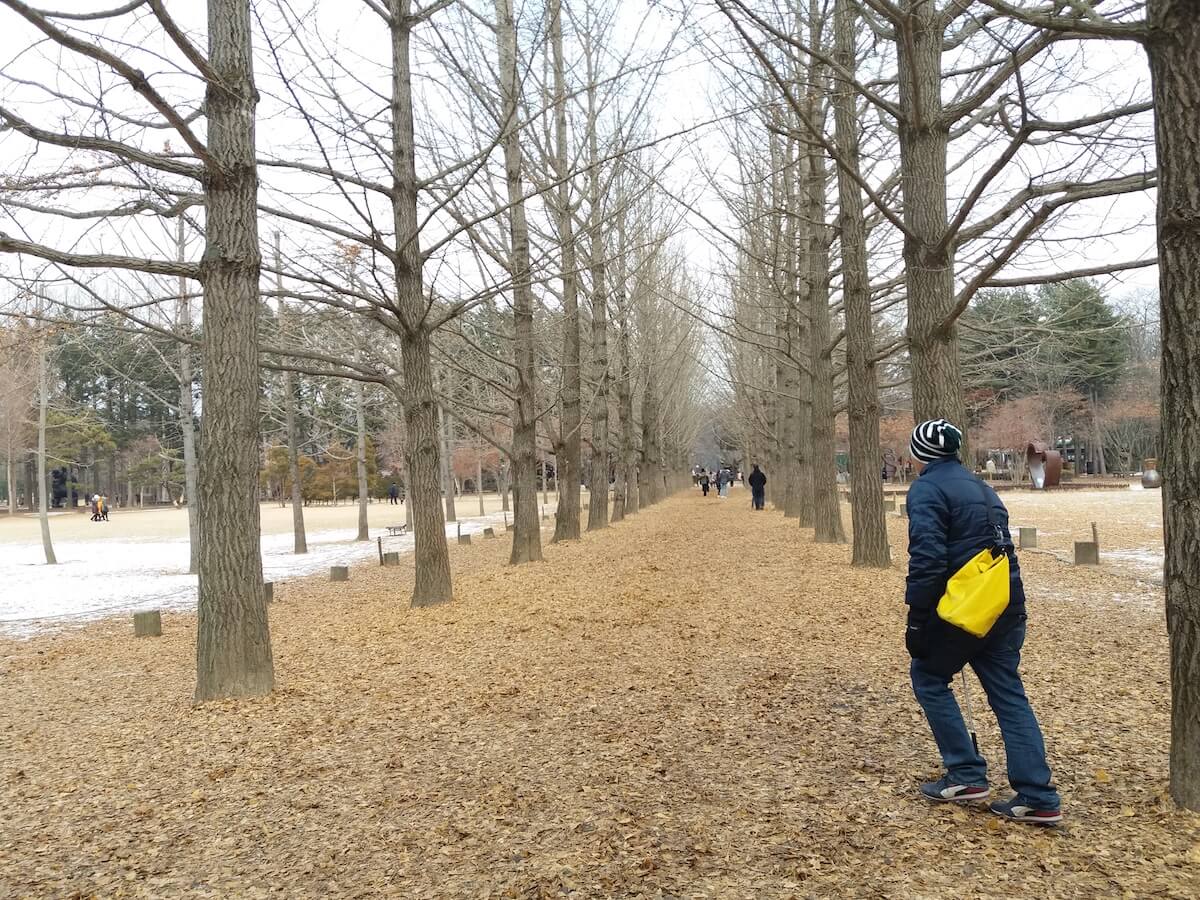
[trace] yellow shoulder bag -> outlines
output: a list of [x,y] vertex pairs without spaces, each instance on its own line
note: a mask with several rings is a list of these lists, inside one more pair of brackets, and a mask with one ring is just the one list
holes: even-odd
[[946,589],[937,606],[937,615],[944,621],[961,629],[978,638],[985,638],[995,623],[1010,603],[1010,566],[1002,531],[996,521],[987,492],[979,482],[988,517],[996,542],[994,546],[983,550],[966,563],[949,579]]

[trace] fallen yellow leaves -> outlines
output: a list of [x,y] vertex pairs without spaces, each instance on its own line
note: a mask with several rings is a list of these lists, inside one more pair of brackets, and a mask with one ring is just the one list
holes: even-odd
[[[406,570],[363,566],[335,590],[320,579],[278,584],[270,618],[280,689],[262,700],[191,707],[195,618],[167,615],[162,640],[135,642],[124,621],[0,648],[0,896],[137,897],[826,897],[1200,896],[1200,818],[1177,811],[1164,799],[1168,705],[1165,631],[1156,609],[1104,599],[1115,589],[1103,572],[1080,573],[1047,556],[1023,559],[1031,600],[1025,676],[1065,801],[1066,829],[1048,833],[1008,823],[981,810],[927,805],[916,796],[918,782],[937,773],[937,752],[909,689],[902,639],[902,570],[853,570],[848,547],[821,545],[777,513],[752,514],[737,494],[728,504],[687,494],[577,543],[547,546],[545,564],[509,569],[503,540],[451,548],[459,596],[451,606],[411,611]],[[975,684],[976,724],[998,793],[1004,792],[1002,743]],[[890,520],[897,559],[902,559],[903,520]]]

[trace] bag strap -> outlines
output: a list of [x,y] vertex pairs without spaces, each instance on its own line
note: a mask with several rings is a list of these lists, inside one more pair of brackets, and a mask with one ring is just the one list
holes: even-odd
[[990,501],[990,496],[983,481],[977,477],[971,476],[977,485],[984,502],[985,512],[995,540],[995,548],[1007,553],[1011,545],[1011,541],[1005,539],[1003,531]]

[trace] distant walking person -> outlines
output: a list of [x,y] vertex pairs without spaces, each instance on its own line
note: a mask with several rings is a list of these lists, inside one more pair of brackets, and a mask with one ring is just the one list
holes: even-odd
[[767,478],[757,464],[753,464],[751,473],[748,478],[752,493],[752,501],[753,509],[758,510],[763,510],[765,505],[765,486],[767,482]]
[[91,500],[91,510],[92,512],[91,521],[95,522],[100,521],[101,517],[100,500],[100,495],[94,494]]
[[708,497],[710,486],[710,478],[707,470],[702,470],[699,476],[699,484],[701,488],[703,496]]
[[100,517],[102,521],[109,521],[109,507],[108,500],[106,495],[101,495],[99,503],[99,507]]
[[[991,803],[993,813],[1021,822],[1052,826],[1061,821],[1060,798],[1052,781],[1041,730],[1025,693],[1018,669],[1026,630],[1026,600],[1017,559],[1009,531],[1008,512],[996,492],[966,469],[958,459],[962,436],[958,428],[942,419],[920,423],[911,436],[911,454],[921,472],[908,491],[909,551],[906,602],[909,608],[906,645],[912,658],[911,677],[915,695],[926,716],[946,770],[944,778],[922,785],[921,794],[934,801],[965,802],[984,800],[989,796],[987,765],[967,728],[948,682],[968,663],[980,680],[997,719],[1006,751],[1008,781],[1016,793],[1011,799]],[[983,637],[965,641],[969,634],[942,620],[937,609],[951,576],[988,548],[1007,554],[1009,566],[1008,605]]]
[[399,501],[399,489],[396,483],[394,481],[389,485],[388,492],[389,501],[390,505],[398,505]]

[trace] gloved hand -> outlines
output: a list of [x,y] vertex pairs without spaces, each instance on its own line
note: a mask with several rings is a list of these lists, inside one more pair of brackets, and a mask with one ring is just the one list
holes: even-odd
[[930,622],[931,612],[927,610],[920,610],[910,607],[908,613],[905,640],[906,647],[911,657],[915,659],[925,658],[929,653]]

